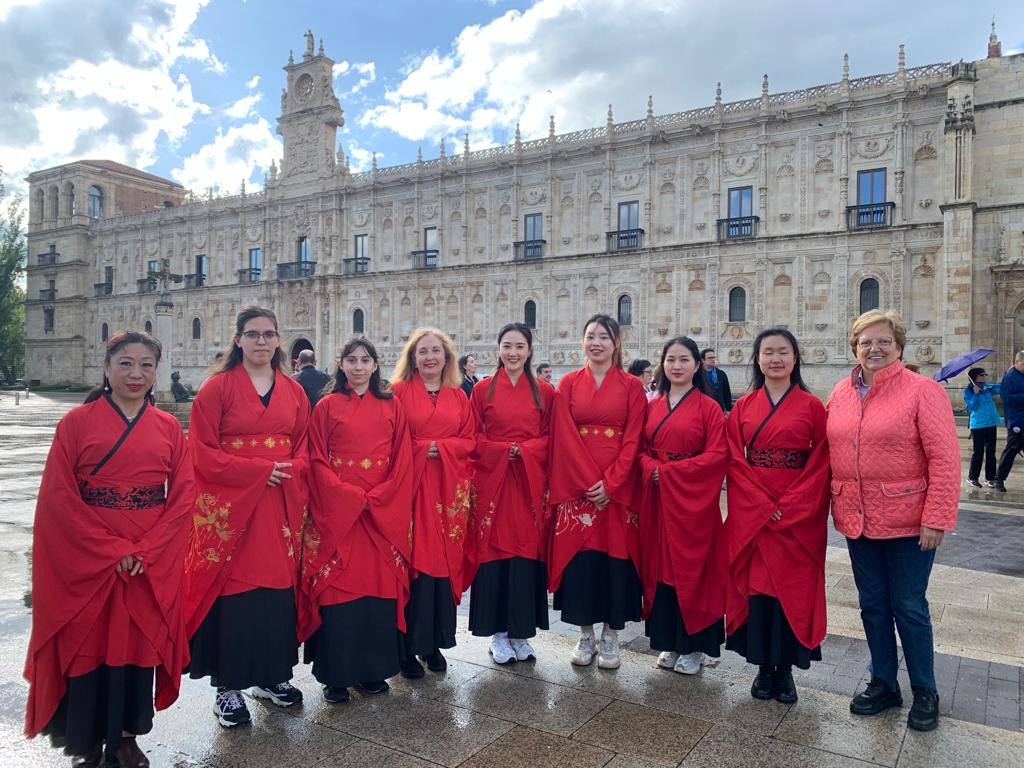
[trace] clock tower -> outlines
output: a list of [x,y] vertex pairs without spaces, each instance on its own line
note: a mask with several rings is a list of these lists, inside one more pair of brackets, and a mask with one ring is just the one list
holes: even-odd
[[284,149],[284,160],[281,178],[286,181],[331,174],[334,170],[337,129],[344,125],[343,112],[333,89],[333,61],[324,54],[322,39],[318,51],[314,54],[314,38],[311,31],[307,31],[305,51],[300,62],[295,62],[292,54],[284,69],[287,74],[287,88],[281,92],[281,113],[277,122],[277,133],[283,137]]

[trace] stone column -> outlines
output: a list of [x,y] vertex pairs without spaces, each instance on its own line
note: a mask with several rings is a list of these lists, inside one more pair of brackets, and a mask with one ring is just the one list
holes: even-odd
[[156,323],[156,335],[163,348],[162,360],[157,369],[157,379],[155,390],[158,401],[163,402],[174,402],[171,393],[171,374],[174,362],[172,358],[173,346],[173,304],[166,293],[157,300],[155,305]]

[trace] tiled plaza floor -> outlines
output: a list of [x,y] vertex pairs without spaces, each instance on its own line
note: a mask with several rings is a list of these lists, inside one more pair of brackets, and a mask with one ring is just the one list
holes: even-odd
[[[802,766],[995,767],[1024,765],[1021,700],[1024,692],[1024,509],[997,499],[964,499],[959,529],[941,548],[929,590],[937,648],[937,673],[944,717],[938,730],[927,735],[906,730],[906,709],[866,720],[848,714],[849,697],[865,677],[868,657],[843,538],[831,537],[826,575],[830,633],[823,646],[823,661],[796,675],[801,699],[793,706],[754,701],[748,694],[753,669],[729,652],[690,678],[656,668],[639,624],[624,631],[623,667],[612,672],[569,665],[574,629],[558,622],[535,640],[539,661],[499,667],[490,662],[484,641],[467,634],[464,602],[457,648],[450,650],[448,673],[414,681],[395,678],[389,695],[367,698],[356,693],[347,705],[327,705],[306,666],[296,668],[296,679],[306,696],[304,705],[283,711],[252,700],[253,725],[228,731],[215,724],[210,687],[186,680],[180,701],[157,717],[153,733],[141,741],[155,766],[531,766],[606,766],[618,768],[653,766]],[[35,396],[15,407],[9,393],[0,393],[0,763],[4,766],[57,766],[69,762],[38,740],[29,743],[20,735],[26,688],[20,676],[29,626],[29,572],[32,513],[41,470],[56,419],[79,398]],[[1024,491],[1024,465],[1009,483],[1011,490]]]

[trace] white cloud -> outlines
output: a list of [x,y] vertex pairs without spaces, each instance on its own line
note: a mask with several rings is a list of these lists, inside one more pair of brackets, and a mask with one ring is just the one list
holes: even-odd
[[[347,154],[352,172],[362,172],[370,170],[372,166],[372,151],[363,148],[357,143],[353,141],[348,143]],[[377,159],[379,164],[382,162],[383,154],[378,152]]]
[[245,83],[245,88],[252,90],[258,87],[261,80],[260,75],[254,75],[250,80]]
[[229,117],[235,119],[244,119],[256,113],[255,106],[262,98],[262,93],[255,93],[241,98],[224,110],[224,114]]
[[252,122],[230,128],[226,131],[219,129],[214,139],[184,160],[181,168],[172,171],[171,176],[188,188],[200,192],[209,187],[217,187],[224,191],[237,191],[243,178],[248,184],[261,185],[263,174],[273,160],[282,155],[282,146],[266,119],[259,118]]
[[353,71],[361,75],[357,83],[353,85],[349,92],[353,94],[357,93],[376,80],[376,66],[374,62],[366,62],[357,64],[352,67]]
[[346,74],[349,70],[351,66],[349,62],[344,60],[334,64],[332,68],[332,73],[334,80]]

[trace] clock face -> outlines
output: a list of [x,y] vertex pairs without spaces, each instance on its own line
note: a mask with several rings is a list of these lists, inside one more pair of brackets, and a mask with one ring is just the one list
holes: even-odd
[[313,93],[314,85],[312,77],[307,74],[303,74],[297,81],[295,87],[296,95],[299,101],[305,102],[309,100]]

